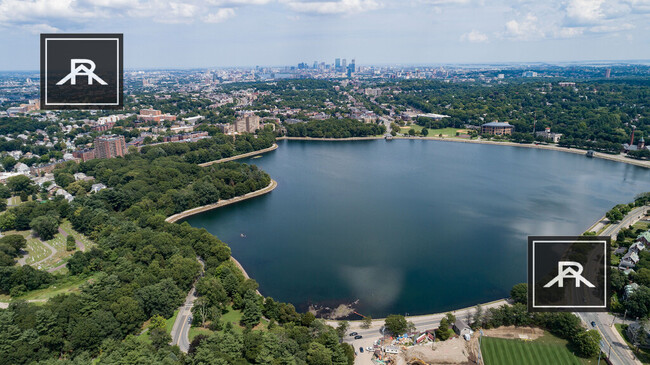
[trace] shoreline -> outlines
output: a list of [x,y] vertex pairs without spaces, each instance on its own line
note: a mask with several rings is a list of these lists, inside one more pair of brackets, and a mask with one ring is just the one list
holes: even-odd
[[[489,145],[531,148],[549,150],[585,155],[588,152],[585,150],[572,148],[560,147],[556,145],[545,145],[527,144],[511,142],[503,142],[483,140],[473,140],[448,137],[418,137],[394,136],[393,140],[424,140],[450,142],[465,143],[487,144]],[[593,157],[608,160],[615,162],[619,162],[646,168],[650,168],[650,161],[636,160],[618,155],[611,155],[595,151]],[[301,137],[285,137],[277,137],[276,140],[289,140],[312,141],[348,141],[375,140],[384,139],[384,136],[355,137],[345,138],[323,138]]]
[[266,194],[272,191],[277,187],[277,182],[271,178],[271,182],[265,187],[246,194],[214,203],[190,209],[170,216],[164,220],[169,223],[174,223],[180,220],[191,216],[197,214],[218,208]]
[[206,167],[215,164],[232,161],[240,159],[254,156],[262,154],[268,152],[272,151],[278,148],[277,142],[272,145],[273,146],[260,150],[246,153],[217,160],[210,161],[203,163],[197,165],[201,167]]

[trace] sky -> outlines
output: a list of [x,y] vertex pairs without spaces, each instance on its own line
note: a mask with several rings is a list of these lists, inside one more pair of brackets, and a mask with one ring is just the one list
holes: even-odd
[[0,70],[37,70],[39,66],[39,33],[124,33],[124,65],[126,69],[235,67],[295,65],[301,61],[310,64],[315,61],[333,63],[335,58],[356,59],[356,65],[483,63],[508,62],[551,62],[609,60],[650,60],[650,0],[319,0],[206,0],[0,0]]

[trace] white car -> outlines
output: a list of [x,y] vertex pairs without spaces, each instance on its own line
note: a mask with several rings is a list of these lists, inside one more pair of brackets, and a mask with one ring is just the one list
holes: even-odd
[[372,347],[368,347],[367,346],[366,351],[371,352],[374,350]]

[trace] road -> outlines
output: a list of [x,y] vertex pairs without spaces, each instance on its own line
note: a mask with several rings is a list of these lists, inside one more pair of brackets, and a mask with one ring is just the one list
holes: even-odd
[[[582,313],[576,313],[587,326],[592,329],[591,322],[595,322],[596,328],[600,333],[603,338],[603,343],[601,343],[601,350],[606,354],[610,354],[611,349],[610,361],[615,365],[641,364],[624,341],[618,334],[613,324],[615,317],[608,313],[600,312],[586,312]],[[622,228],[626,228],[635,223],[643,217],[650,206],[643,206],[631,210],[620,222],[607,226],[600,235],[605,236],[609,236],[615,239],[617,234]]]
[[589,329],[593,328],[591,322],[596,322],[596,328],[601,335],[603,339],[601,343],[601,350],[608,355],[610,360],[613,365],[625,365],[636,364],[641,365],[640,361],[636,359],[632,351],[616,332],[615,327],[611,326],[615,317],[608,313],[604,312],[585,312],[583,313],[576,313],[587,326]]
[[622,228],[626,228],[635,223],[639,220],[645,215],[646,211],[650,210],[650,206],[645,206],[635,208],[628,213],[619,223],[613,224],[606,227],[600,235],[603,236],[608,236],[612,237],[612,240],[615,240],[618,233]]
[[[195,292],[195,288],[198,277],[189,292],[182,306],[179,308],[177,317],[172,328],[171,334],[172,340],[171,345],[178,345],[181,351],[188,353],[190,343],[189,338],[189,332],[191,325],[190,320],[192,307],[195,299],[196,299]],[[197,259],[201,265],[201,278],[203,275],[203,271],[205,266],[202,260],[197,257]]]
[[[371,359],[372,353],[365,351],[366,347],[371,347],[378,339],[382,338],[381,329],[384,323],[384,319],[375,319],[370,328],[366,329],[361,328],[362,321],[351,321],[349,330],[344,338],[344,342],[351,344],[357,353],[355,360],[355,364],[372,364]],[[441,320],[448,312],[419,316],[406,316],[407,321],[413,322],[419,332],[420,331],[437,328]],[[473,315],[476,307],[471,307],[452,311],[451,311],[456,317],[467,321],[467,314]],[[490,308],[498,307],[507,303],[505,299],[480,305],[484,311]],[[364,338],[355,341],[352,337],[347,335],[352,332],[356,332]],[[339,323],[336,321],[327,321],[331,326],[336,327]],[[364,347],[364,353],[359,352],[359,347]]]

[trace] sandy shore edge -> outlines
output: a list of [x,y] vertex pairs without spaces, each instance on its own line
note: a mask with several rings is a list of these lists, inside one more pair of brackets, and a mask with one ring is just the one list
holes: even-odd
[[[486,144],[500,146],[505,146],[542,149],[585,155],[587,151],[585,150],[561,147],[554,145],[546,145],[526,144],[510,142],[503,142],[483,140],[472,140],[449,137],[399,137],[397,136],[392,139],[401,140],[426,140],[450,142],[463,143],[469,143]],[[594,151],[593,157],[624,163],[646,168],[650,168],[650,161],[636,160],[619,155],[611,155]],[[291,137],[279,137],[275,140],[290,140],[313,141],[348,141],[375,140],[384,139],[384,136],[372,136],[370,137],[332,138]]]

